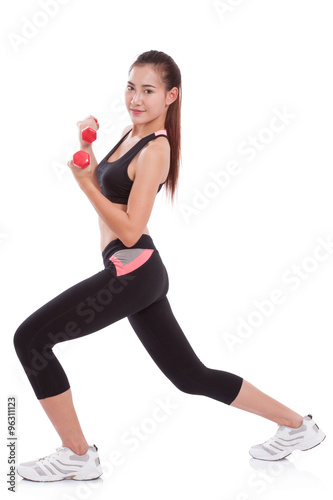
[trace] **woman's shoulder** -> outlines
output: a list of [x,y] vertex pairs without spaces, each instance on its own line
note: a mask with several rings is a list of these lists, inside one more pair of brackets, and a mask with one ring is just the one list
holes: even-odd
[[[170,154],[171,147],[170,146],[169,140],[164,139],[167,137],[163,134],[159,135],[161,136],[156,136],[153,140],[149,141],[143,148],[143,150],[147,149],[148,145],[152,149],[160,151],[165,154],[167,153]],[[122,139],[133,127],[132,123],[131,125],[127,125],[122,131],[121,136]],[[153,144],[155,146],[152,148]]]

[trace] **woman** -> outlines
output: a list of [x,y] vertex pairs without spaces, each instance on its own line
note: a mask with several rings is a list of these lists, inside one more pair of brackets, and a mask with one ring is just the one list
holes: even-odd
[[164,184],[172,200],[178,180],[180,151],[181,74],[174,60],[165,53],[153,50],[141,54],[131,66],[125,93],[126,105],[132,124],[123,131],[121,139],[106,157],[98,164],[90,146],[81,142],[81,130],[88,125],[99,129],[92,116],[78,123],[81,147],[90,153],[90,165],[84,169],[77,168],[72,161],[68,164],[79,186],[88,198],[99,216],[102,256],[105,269],[73,286],[43,306],[24,321],[16,331],[14,339],[15,349],[35,393],[62,441],[62,446],[54,453],[42,459],[18,465],[18,473],[24,478],[36,481],[56,481],[68,478],[79,480],[95,479],[102,474],[97,447],[88,444],[83,434],[73,404],[69,382],[64,371],[52,350],[56,343],[90,334],[126,317],[146,349],[162,371],[181,391],[191,394],[204,395],[240,409],[257,414],[278,424],[278,431],[268,442],[250,448],[251,457],[266,460],[279,460],[297,449],[306,450],[319,444],[326,437],[309,415],[304,417],[263,393],[238,375],[206,367],[197,357],[174,316],[167,298],[169,284],[167,271],[147,227],[156,195]]

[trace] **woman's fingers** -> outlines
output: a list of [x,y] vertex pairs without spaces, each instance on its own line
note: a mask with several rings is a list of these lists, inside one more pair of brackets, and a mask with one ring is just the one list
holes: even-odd
[[84,126],[91,125],[95,125],[97,126],[97,130],[99,129],[99,125],[98,121],[96,122],[94,117],[91,115],[90,115],[83,120],[77,122],[76,124],[79,128],[83,123]]

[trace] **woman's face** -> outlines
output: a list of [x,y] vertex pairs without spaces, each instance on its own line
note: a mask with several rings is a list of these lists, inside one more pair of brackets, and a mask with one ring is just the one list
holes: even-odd
[[[151,121],[166,114],[168,106],[172,101],[165,90],[164,86],[160,80],[158,75],[150,65],[143,66],[134,66],[129,75],[125,93],[125,101],[127,109],[134,124],[146,123]],[[134,113],[134,110],[143,111],[140,113]]]

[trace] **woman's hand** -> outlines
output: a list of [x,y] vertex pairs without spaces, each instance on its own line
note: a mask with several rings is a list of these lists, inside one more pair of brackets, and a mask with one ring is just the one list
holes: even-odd
[[93,178],[94,170],[91,164],[91,162],[87,167],[83,168],[78,167],[73,163],[73,159],[67,162],[67,163],[73,174],[75,179],[81,188],[82,189],[84,189],[87,185],[91,183],[93,184]]
[[98,131],[99,127],[98,121],[97,123],[92,115],[90,115],[83,120],[77,122],[78,131],[79,135],[80,149],[81,149],[89,153],[90,157],[90,163],[87,167],[83,168],[77,167],[73,162],[73,160],[67,162],[67,164],[72,171],[75,179],[78,183],[82,190],[83,188],[92,183],[94,184],[93,178],[97,164],[97,163],[92,151],[92,145],[82,140],[82,130],[88,126]]

